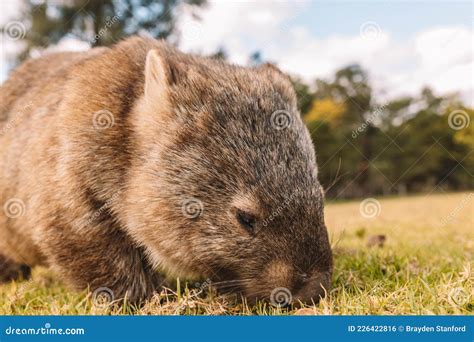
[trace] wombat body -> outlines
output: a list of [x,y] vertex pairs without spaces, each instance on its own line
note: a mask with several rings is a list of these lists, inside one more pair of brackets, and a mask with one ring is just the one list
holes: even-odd
[[111,48],[101,48],[79,53],[56,53],[26,62],[14,72],[1,88],[0,138],[0,217],[0,279],[11,279],[13,270],[25,275],[25,266],[48,265],[76,289],[109,287],[117,298],[127,297],[134,302],[147,298],[162,285],[163,278],[157,270],[176,276],[207,277],[219,284],[228,284],[248,297],[269,298],[275,288],[289,288],[295,300],[317,300],[330,286],[332,258],[323,216],[323,193],[318,182],[314,150],[308,133],[300,119],[290,80],[272,65],[246,69],[220,61],[181,53],[162,42],[143,38],[131,38]]

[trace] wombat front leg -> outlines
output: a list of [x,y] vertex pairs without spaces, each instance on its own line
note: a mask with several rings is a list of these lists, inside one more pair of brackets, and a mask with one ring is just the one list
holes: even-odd
[[142,249],[133,244],[129,237],[119,230],[105,227],[109,225],[101,225],[82,231],[75,231],[60,224],[56,224],[47,229],[48,239],[43,240],[42,249],[47,255],[49,265],[67,282],[79,290],[89,287],[91,291],[98,291],[102,289],[109,292],[115,301],[126,298],[129,303],[138,304],[152,295],[154,291],[161,287],[163,277],[153,270],[147,260]]
[[0,283],[8,282],[14,280],[22,279],[25,280],[29,278],[30,274],[30,267],[24,264],[17,263],[1,254],[0,255]]

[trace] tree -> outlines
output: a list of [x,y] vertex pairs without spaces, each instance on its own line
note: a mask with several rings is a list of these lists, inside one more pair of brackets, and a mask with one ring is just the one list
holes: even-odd
[[178,4],[183,2],[193,6],[199,6],[204,4],[206,0],[159,0],[71,0],[69,1],[46,1],[40,2],[26,1],[21,21],[26,28],[23,40],[25,47],[21,57],[25,57],[32,48],[38,47],[42,48],[59,42],[63,37],[72,36],[90,42],[92,46],[105,46],[110,45],[122,38],[143,31],[155,38],[166,38],[175,30],[175,10]]
[[220,47],[216,52],[208,56],[215,59],[223,60],[223,61],[227,60],[228,56],[226,50],[222,47]]
[[474,150],[474,109],[463,108],[461,109],[454,109],[449,112],[448,116],[448,120],[451,120],[451,125],[457,129],[454,135],[454,138],[457,143],[462,144]]
[[337,71],[332,80],[316,80],[316,92],[309,94],[309,105],[303,116],[314,142],[319,166],[319,178],[324,187],[328,188],[327,197],[355,197],[407,192],[431,191],[435,189],[450,189],[463,190],[472,188],[474,184],[472,173],[474,166],[474,146],[473,133],[474,111],[464,106],[454,95],[446,96],[438,96],[428,88],[423,89],[418,96],[396,98],[381,105],[374,99],[370,83],[365,71],[356,66],[350,66]]
[[258,66],[262,64],[263,62],[263,60],[262,55],[260,51],[254,51],[249,57],[249,63],[247,63],[251,66]]
[[[350,65],[336,72],[334,80],[330,82],[322,80],[316,80],[317,89],[315,97],[320,100],[331,98],[338,104],[344,105],[345,111],[339,117],[340,126],[338,134],[342,134],[343,138],[340,147],[350,148],[353,155],[358,155],[358,161],[354,163],[356,176],[355,183],[358,185],[360,194],[371,192],[370,171],[370,162],[373,155],[373,150],[375,131],[374,121],[370,119],[370,115],[374,106],[372,98],[372,89],[369,83],[367,74],[360,66],[356,65]],[[358,130],[357,139],[351,138],[354,129]],[[346,144],[347,140],[351,142],[349,145]],[[353,151],[355,147],[358,151]],[[354,159],[351,154],[350,159]]]
[[292,80],[293,85],[297,98],[298,106],[303,116],[308,112],[312,104],[314,97],[314,95],[310,89],[308,85],[299,78],[294,77]]
[[341,122],[343,114],[347,111],[345,102],[339,103],[335,101],[331,98],[325,98],[321,99],[314,99],[311,105],[310,111],[306,114],[305,119],[306,122],[310,122],[316,120],[323,120],[329,122],[333,126],[339,126]]

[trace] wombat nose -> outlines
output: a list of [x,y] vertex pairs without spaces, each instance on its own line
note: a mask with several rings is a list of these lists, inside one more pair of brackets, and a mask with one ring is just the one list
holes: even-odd
[[330,274],[325,272],[326,273],[319,273],[311,277],[305,274],[299,276],[302,280],[302,284],[295,293],[293,300],[294,304],[298,304],[300,302],[307,304],[318,303],[320,299],[325,297],[330,288],[331,282],[331,278]]

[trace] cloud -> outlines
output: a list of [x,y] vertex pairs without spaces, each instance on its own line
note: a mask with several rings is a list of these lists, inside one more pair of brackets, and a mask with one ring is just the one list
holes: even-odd
[[470,91],[470,98],[472,101],[474,77],[474,57],[473,48],[474,36],[473,31],[461,26],[459,27],[447,27],[431,29],[420,33],[415,36],[414,43],[414,51],[419,67],[418,80],[430,85],[436,90],[442,92],[452,92],[458,90]]
[[[224,47],[228,53],[231,61],[237,63],[246,63],[251,53],[276,43],[275,38],[279,31],[284,31],[286,22],[297,16],[310,4],[305,1],[290,2],[258,1],[249,2],[243,1],[221,1],[209,2],[204,8],[193,9],[186,4],[177,9],[180,14],[177,25],[180,47],[186,51],[208,54],[216,52],[220,47]],[[196,19],[195,16],[201,19]]]
[[[430,86],[436,92],[441,94],[455,92],[460,92],[467,104],[474,107],[474,66],[473,45],[474,37],[472,28],[467,26],[444,26],[432,27],[395,40],[393,32],[383,30],[383,24],[372,21],[361,22],[360,29],[350,34],[332,34],[324,36],[316,36],[313,29],[318,23],[303,24],[301,19],[309,10],[313,10],[309,1],[231,1],[219,0],[210,2],[205,7],[193,8],[187,5],[181,5],[178,9],[177,34],[173,37],[183,51],[210,54],[223,47],[232,63],[247,64],[251,54],[257,51],[261,52],[264,59],[277,63],[282,70],[301,77],[308,82],[312,82],[315,78],[329,78],[341,67],[357,62],[367,69],[378,95],[387,98],[403,95],[415,95],[425,86]],[[2,38],[0,80],[4,79],[11,64],[7,63],[20,47],[17,42]],[[0,22],[4,23],[14,17],[19,9],[18,4],[5,7],[0,15]],[[85,45],[66,40],[59,49],[85,49]]]
[[415,95],[425,86],[429,86],[439,93],[460,92],[463,98],[469,105],[473,106],[473,46],[474,36],[472,30],[466,26],[444,27],[433,27],[420,32],[415,32],[401,40],[395,40],[392,33],[381,29],[381,25],[375,22],[362,22],[359,30],[352,35],[331,35],[317,38],[309,27],[301,25],[298,20],[300,14],[309,8],[307,2],[254,2],[235,2],[213,1],[205,8],[197,10],[198,20],[193,17],[189,8],[181,8],[183,15],[178,22],[178,28],[184,33],[179,45],[185,51],[209,54],[223,47],[232,63],[246,64],[252,52],[260,51],[265,59],[275,62],[286,72],[297,75],[310,82],[316,78],[328,78],[341,67],[357,62],[368,70],[375,89],[386,97],[392,97],[402,95]]

